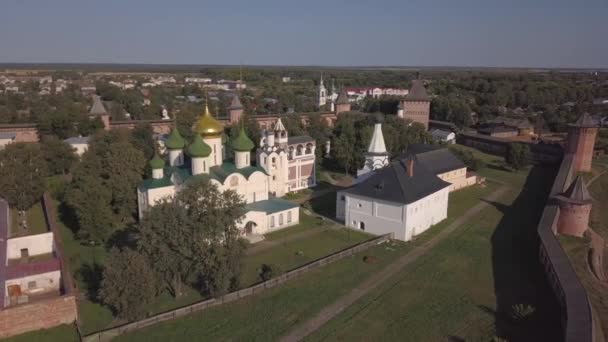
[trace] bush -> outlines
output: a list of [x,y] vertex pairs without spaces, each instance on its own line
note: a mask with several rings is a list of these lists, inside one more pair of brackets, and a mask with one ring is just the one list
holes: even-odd
[[259,276],[262,281],[266,281],[281,274],[281,272],[278,266],[271,264],[262,264],[262,265],[259,271]]
[[517,170],[521,169],[528,165],[531,159],[531,152],[529,147],[527,144],[519,143],[511,143],[508,148],[505,158],[506,162],[513,168]]
[[479,158],[475,157],[471,151],[459,149],[459,148],[450,147],[451,152],[452,152],[472,171],[478,171],[484,167],[485,167],[485,163]]

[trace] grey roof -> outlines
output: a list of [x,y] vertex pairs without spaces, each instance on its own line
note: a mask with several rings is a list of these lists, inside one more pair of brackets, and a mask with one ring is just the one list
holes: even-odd
[[343,88],[336,99],[336,104],[348,104],[350,103],[348,97],[346,90]]
[[408,101],[429,101],[429,98],[423,83],[422,80],[415,80],[412,82],[412,86],[406,96],[405,100]]
[[288,145],[304,143],[311,142],[315,141],[314,140],[312,137],[308,136],[295,136],[293,137],[288,137],[288,141],[287,143]]
[[577,177],[572,183],[568,189],[566,190],[562,196],[571,202],[577,203],[581,204],[590,203],[592,199],[586,187],[583,179],[581,176],[577,176]]
[[387,167],[377,170],[372,176],[360,183],[343,191],[346,193],[378,199],[390,202],[405,204],[410,204],[436,192],[450,186],[450,184],[442,180],[429,170],[419,161],[417,157],[413,157],[413,176],[409,177],[407,173],[406,159],[399,159],[393,162]]
[[424,165],[425,168],[436,175],[450,171],[464,168],[466,165],[447,148],[441,148],[437,146],[426,144],[414,144],[409,146],[406,155],[414,155],[419,162]]
[[64,142],[68,143],[69,144],[88,144],[90,137],[86,136],[88,137],[73,137],[65,139]]
[[299,205],[295,203],[285,200],[278,198],[271,198],[271,199],[250,203],[246,205],[246,211],[261,211],[270,214],[279,212],[299,207]]
[[574,124],[571,124],[571,126],[576,127],[588,128],[595,127],[597,126],[593,119],[592,118],[589,113],[585,112],[580,116]]
[[102,101],[100,96],[94,95],[93,98],[93,103],[89,111],[89,114],[99,115],[100,114],[107,114],[107,111]]
[[15,139],[16,137],[16,133],[8,132],[0,132],[0,139]]
[[495,118],[489,123],[496,124],[502,124],[508,126],[516,127],[521,129],[522,128],[532,128],[533,126],[527,118],[523,118],[519,119],[515,118],[510,118],[502,116],[499,116]]
[[238,95],[235,94],[232,99],[230,106],[228,107],[229,111],[231,109],[242,109],[243,107],[238,96]]

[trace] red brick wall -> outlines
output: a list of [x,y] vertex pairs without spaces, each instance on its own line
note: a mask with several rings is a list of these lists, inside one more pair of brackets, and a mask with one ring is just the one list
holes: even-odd
[[301,177],[308,177],[312,175],[313,167],[314,164],[306,164],[301,166]]
[[567,153],[571,153],[575,154],[574,167],[574,171],[580,171],[587,172],[591,171],[591,166],[595,141],[597,133],[597,128],[580,128],[572,127],[569,132],[568,139]]
[[411,120],[415,122],[418,122],[424,125],[427,130],[428,128],[429,119],[430,111],[430,102],[426,101],[405,101],[404,104],[405,104],[404,113],[404,118]]
[[16,133],[15,142],[39,142],[38,130],[35,125],[25,125],[22,127],[9,127],[11,126],[4,127],[0,127],[0,132]]
[[292,180],[296,178],[296,166],[291,166],[290,168],[289,166],[288,176],[288,180]]
[[351,110],[351,105],[349,104],[339,104],[337,105],[336,106],[336,114],[339,114],[343,112],[347,112]]
[[579,205],[568,203],[560,203],[560,212],[557,225],[557,230],[559,234],[581,237],[587,229],[591,208],[591,204]]
[[29,304],[21,305],[5,309],[0,311],[0,338],[4,338],[20,334],[31,331],[51,328],[60,325],[73,323],[77,317],[76,301],[75,296],[65,296],[55,298],[37,301]]

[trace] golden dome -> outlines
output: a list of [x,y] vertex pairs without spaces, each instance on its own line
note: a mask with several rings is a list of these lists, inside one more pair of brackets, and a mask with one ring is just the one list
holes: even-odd
[[205,111],[195,123],[192,130],[194,132],[199,134],[203,137],[220,137],[223,132],[223,125],[212,116],[208,108],[208,104],[205,104]]

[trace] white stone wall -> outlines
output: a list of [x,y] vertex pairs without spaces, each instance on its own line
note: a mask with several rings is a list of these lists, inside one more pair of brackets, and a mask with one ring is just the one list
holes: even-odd
[[[55,291],[59,290],[60,286],[61,272],[58,270],[50,272],[33,275],[21,278],[6,280],[4,291],[4,296],[8,298],[8,287],[14,285],[20,285],[22,293],[34,295],[50,291]],[[30,288],[29,285],[34,285],[32,282],[36,282],[34,287]]]
[[172,166],[178,166],[183,165],[184,157],[183,150],[169,150],[169,164]]
[[75,150],[75,154],[79,156],[79,157],[83,155],[88,149],[88,144],[84,143],[79,143],[77,144],[70,144],[71,147]]
[[48,232],[46,233],[26,236],[15,238],[7,239],[7,259],[17,259],[21,258],[21,249],[28,249],[29,256],[32,256],[53,253],[53,232]]
[[236,151],[234,151],[234,153],[235,165],[237,169],[245,168],[250,166],[250,152]]
[[345,193],[338,191],[336,202],[336,215],[338,219],[344,220],[346,226],[368,232],[377,235],[392,233],[395,239],[409,241],[412,237],[425,231],[433,225],[438,223],[447,217],[449,187],[437,192],[408,205],[404,205]]
[[441,179],[447,182],[451,183],[450,191],[458,190],[468,186],[474,185],[476,182],[476,176],[472,176],[467,178],[467,171],[466,167],[459,169],[440,174],[436,175]]
[[216,138],[203,138],[204,142],[211,147],[211,153],[208,158],[210,163],[209,167],[223,164],[223,157],[224,155],[223,150],[223,146],[221,136]]
[[226,178],[223,184],[219,187],[221,191],[229,190],[230,189],[236,191],[246,203],[251,203],[268,199],[269,184],[268,183],[268,177],[261,172],[257,171],[250,175],[248,179],[242,175],[237,173],[232,174]]

